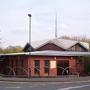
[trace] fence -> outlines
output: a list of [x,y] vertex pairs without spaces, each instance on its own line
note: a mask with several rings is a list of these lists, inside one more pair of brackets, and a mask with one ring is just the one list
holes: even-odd
[[[40,70],[42,70],[37,68],[37,67],[26,68],[20,67],[16,68],[8,67],[6,68],[4,69],[6,70],[2,70],[2,72],[0,74],[1,76],[8,77],[32,77],[31,73],[33,69],[35,71],[36,69],[37,73],[36,76],[33,77],[41,77],[40,74]],[[69,69],[72,67],[68,67],[64,68],[62,67],[58,67],[56,68],[60,68],[62,71],[60,75],[57,75],[57,77],[79,77],[79,74],[78,71],[76,75],[72,75],[69,73]],[[49,70],[46,76],[46,77],[50,77],[50,75]],[[48,70],[51,68],[48,67],[42,67],[45,68],[43,69],[48,68]]]

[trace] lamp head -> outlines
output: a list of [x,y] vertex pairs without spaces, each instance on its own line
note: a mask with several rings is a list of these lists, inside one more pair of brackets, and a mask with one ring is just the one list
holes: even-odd
[[30,17],[32,17],[32,15],[30,14],[27,15]]

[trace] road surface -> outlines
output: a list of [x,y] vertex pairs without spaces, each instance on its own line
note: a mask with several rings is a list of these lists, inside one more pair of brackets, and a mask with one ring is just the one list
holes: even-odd
[[90,90],[90,82],[9,82],[1,81],[0,84],[0,90]]

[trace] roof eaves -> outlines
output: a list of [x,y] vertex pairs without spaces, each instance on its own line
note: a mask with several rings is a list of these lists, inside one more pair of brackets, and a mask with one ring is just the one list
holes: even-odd
[[78,41],[77,41],[70,46],[66,48],[67,50],[77,44],[78,44]]
[[59,45],[53,41],[48,42],[51,43],[52,43],[57,46],[65,50],[65,47],[64,47],[60,45]]
[[46,42],[39,46],[33,49],[37,49],[49,43],[52,43],[61,48],[65,50],[65,48],[55,43],[54,41],[50,40]]
[[35,50],[47,44],[49,41],[46,42],[35,48],[34,47]]
[[89,48],[88,48],[80,42],[78,43],[86,49],[89,50]]

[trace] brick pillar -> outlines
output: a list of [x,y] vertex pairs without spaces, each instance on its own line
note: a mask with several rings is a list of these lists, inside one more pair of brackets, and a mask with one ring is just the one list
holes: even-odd
[[54,77],[58,76],[57,75],[57,74],[56,61],[55,60],[51,60],[50,63],[49,76]]
[[20,64],[21,66],[20,62],[21,64],[20,56],[17,56],[17,72],[18,70],[17,74],[20,75],[21,75],[21,69],[20,71],[21,68]]
[[34,71],[34,60],[30,60],[29,58],[30,64],[30,72],[31,76],[35,76]]
[[28,58],[28,64],[27,69],[28,67],[28,77],[32,76],[31,75],[31,68],[30,70],[31,63],[29,59],[29,56]]
[[73,75],[77,74],[76,65],[76,59],[75,59],[71,57],[71,59],[69,61],[69,70],[70,74],[74,74]]
[[58,76],[57,75],[56,71],[57,73],[57,69],[55,68],[50,69],[52,68],[50,68],[49,76],[54,77]]
[[41,77],[45,76],[44,69],[45,65],[44,67],[44,60],[40,60],[40,75]]

